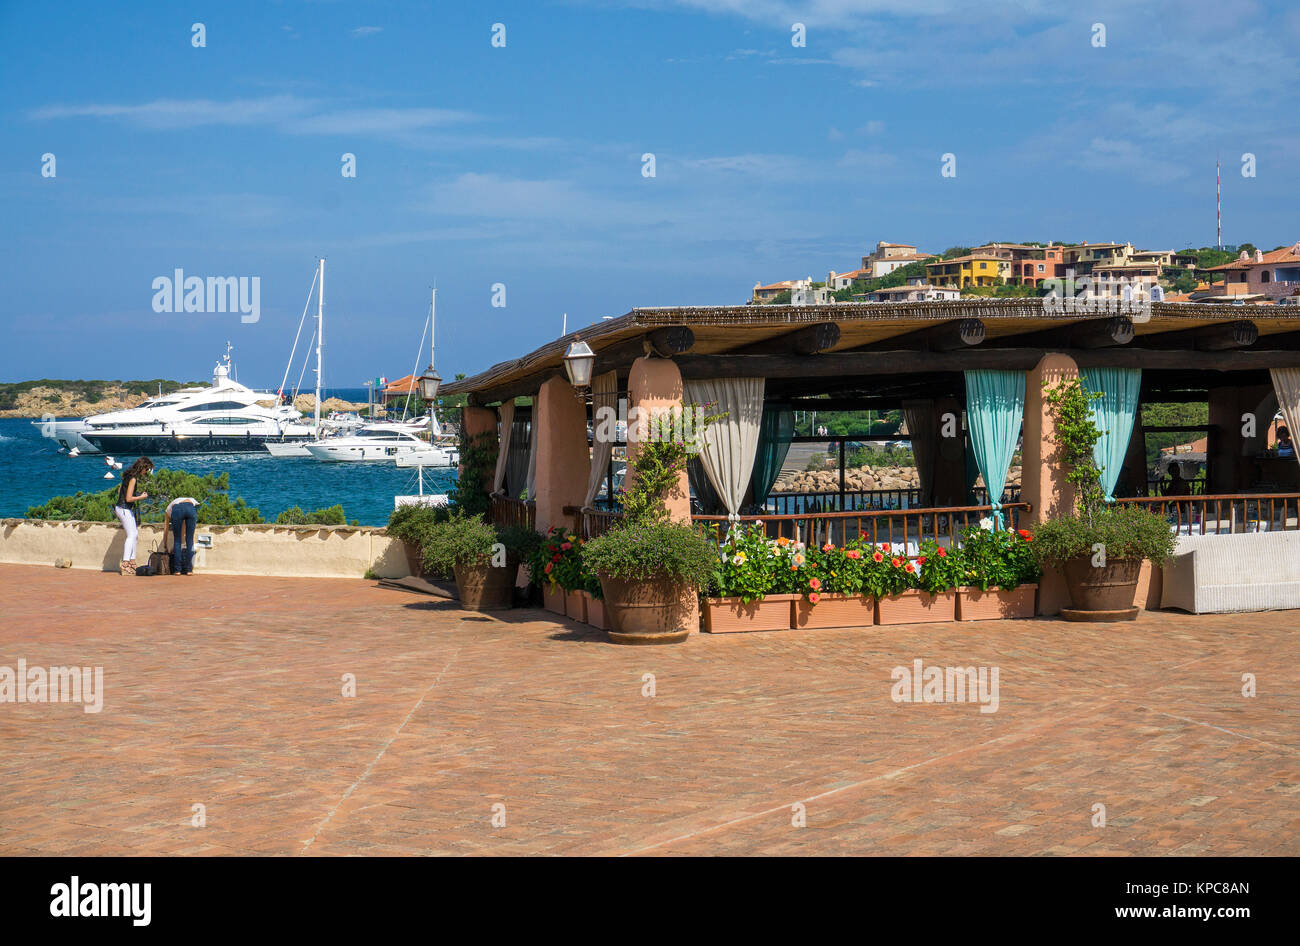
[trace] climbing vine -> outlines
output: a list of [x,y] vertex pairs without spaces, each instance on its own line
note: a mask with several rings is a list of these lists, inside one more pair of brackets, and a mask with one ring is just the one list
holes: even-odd
[[1094,448],[1104,432],[1095,426],[1089,405],[1103,395],[1086,391],[1077,377],[1060,383],[1047,392],[1047,402],[1052,408],[1057,422],[1055,438],[1061,451],[1061,459],[1068,468],[1067,478],[1076,488],[1076,508],[1091,524],[1095,514],[1104,507],[1104,494],[1100,485],[1100,470],[1095,463]]
[[490,510],[490,500],[487,490],[495,472],[496,458],[495,437],[485,432],[469,437],[462,431],[459,441],[461,470],[456,484],[448,493],[449,502],[470,516],[487,518]]

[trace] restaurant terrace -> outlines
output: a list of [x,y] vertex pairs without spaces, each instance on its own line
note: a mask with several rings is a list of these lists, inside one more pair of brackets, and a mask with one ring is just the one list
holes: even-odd
[[[616,445],[593,433],[599,408],[650,413],[692,404],[712,404],[722,416],[705,431],[700,452],[668,501],[672,515],[704,524],[760,520],[765,530],[817,542],[861,534],[914,547],[924,537],[956,542],[963,526],[987,517],[1021,527],[1068,509],[1074,500],[1053,441],[1054,419],[1043,386],[1078,376],[1096,394],[1103,487],[1114,502],[1147,504],[1184,536],[1297,529],[1300,463],[1269,453],[1268,433],[1279,410],[1292,430],[1300,415],[1300,306],[1101,302],[1090,311],[1071,310],[1057,300],[1017,298],[898,303],[645,308],[572,332],[520,357],[443,386],[442,394],[465,395],[464,434],[489,437],[497,452],[495,476],[485,484],[497,522],[525,523],[542,531],[563,523],[587,537],[603,532],[619,517],[610,458]],[[792,442],[795,411],[902,411],[912,449],[920,485],[910,490],[846,490],[843,476],[844,438],[839,438],[840,488],[832,492],[775,497],[770,492]],[[1166,496],[1148,479],[1144,436],[1159,431],[1207,439],[1204,477],[1179,496]],[[1208,424],[1175,428],[1144,426],[1142,404],[1208,403]],[[1058,613],[1065,592],[1058,578],[1046,575],[1039,596],[1039,614]],[[1147,566],[1138,603],[1158,607],[1158,573]],[[1007,472],[1017,452],[1023,468],[1019,488],[1006,488]]]

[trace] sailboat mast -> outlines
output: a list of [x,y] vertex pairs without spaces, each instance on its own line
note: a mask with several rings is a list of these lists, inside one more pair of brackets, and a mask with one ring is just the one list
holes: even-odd
[[436,286],[432,289],[431,302],[430,337],[431,345],[431,367],[436,367]]
[[318,317],[316,359],[316,381],[314,418],[316,435],[320,434],[321,410],[322,356],[323,342],[323,304],[325,273],[325,258],[320,258],[319,271],[320,282],[318,298]]

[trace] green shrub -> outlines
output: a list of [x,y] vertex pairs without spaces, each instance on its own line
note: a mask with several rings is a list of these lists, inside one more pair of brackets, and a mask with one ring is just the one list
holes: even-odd
[[934,539],[926,539],[920,546],[917,562],[920,566],[918,585],[921,589],[933,594],[944,592],[966,583],[964,579],[965,564],[961,549],[948,549],[941,546]]
[[300,507],[295,506],[279,514],[276,519],[276,524],[304,525],[346,525],[347,521],[343,508],[340,504],[325,508],[321,508],[308,513],[303,511]]
[[[138,489],[149,493],[149,497],[138,504],[141,521],[161,523],[166,505],[174,498],[188,496],[200,501],[197,513],[198,524],[221,525],[262,523],[263,519],[258,509],[248,506],[242,498],[231,499],[228,494],[229,486],[228,473],[199,475],[183,471],[158,468],[138,484]],[[71,496],[56,496],[43,505],[28,507],[28,518],[109,522],[115,520],[112,508],[117,499],[119,484],[95,493],[78,492]]]
[[598,577],[622,580],[668,581],[706,587],[713,576],[718,555],[715,545],[689,524],[654,520],[645,520],[630,523],[588,541],[583,548],[583,558],[590,572]]
[[587,577],[584,571],[582,553],[583,545],[577,536],[561,526],[551,528],[545,537],[538,536],[538,540],[527,560],[532,582],[540,587],[550,584],[566,591],[580,590],[585,585]]
[[1108,560],[1145,559],[1160,566],[1172,555],[1176,541],[1168,522],[1159,516],[1136,505],[1116,505],[1095,512],[1091,523],[1079,517],[1062,517],[1041,522],[1035,529],[1032,549],[1037,561],[1044,566],[1059,565],[1079,556],[1092,556],[1098,551],[1095,546],[1101,545]]
[[503,550],[508,555],[525,557],[534,549],[539,538],[532,530],[514,527],[499,530],[482,519],[467,515],[461,510],[454,510],[444,519],[428,526],[421,549],[424,568],[431,574],[445,576],[451,574],[455,566],[482,566],[494,564],[494,556]]
[[422,550],[427,540],[430,529],[438,523],[446,521],[450,513],[448,507],[433,507],[417,505],[410,505],[396,508],[390,516],[387,526],[387,532],[417,550]]

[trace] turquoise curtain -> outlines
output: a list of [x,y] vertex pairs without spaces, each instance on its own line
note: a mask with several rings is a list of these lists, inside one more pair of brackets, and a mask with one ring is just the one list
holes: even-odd
[[1132,434],[1139,402],[1141,369],[1099,367],[1087,369],[1081,376],[1082,387],[1089,393],[1102,395],[1090,403],[1090,411],[1094,424],[1103,432],[1094,449],[1094,459],[1101,472],[1100,483],[1107,502],[1114,502],[1113,491],[1120,475]]
[[1005,521],[1000,509],[1000,502],[1010,464],[1018,441],[1023,419],[1025,395],[1025,374],[1019,371],[999,370],[969,370],[964,372],[966,388],[968,425],[975,459],[988,489],[989,502],[994,508],[997,527],[1002,528]]
[[794,433],[794,414],[790,406],[783,404],[765,404],[761,420],[755,460],[751,480],[754,507],[761,507],[768,497],[786,459]]

